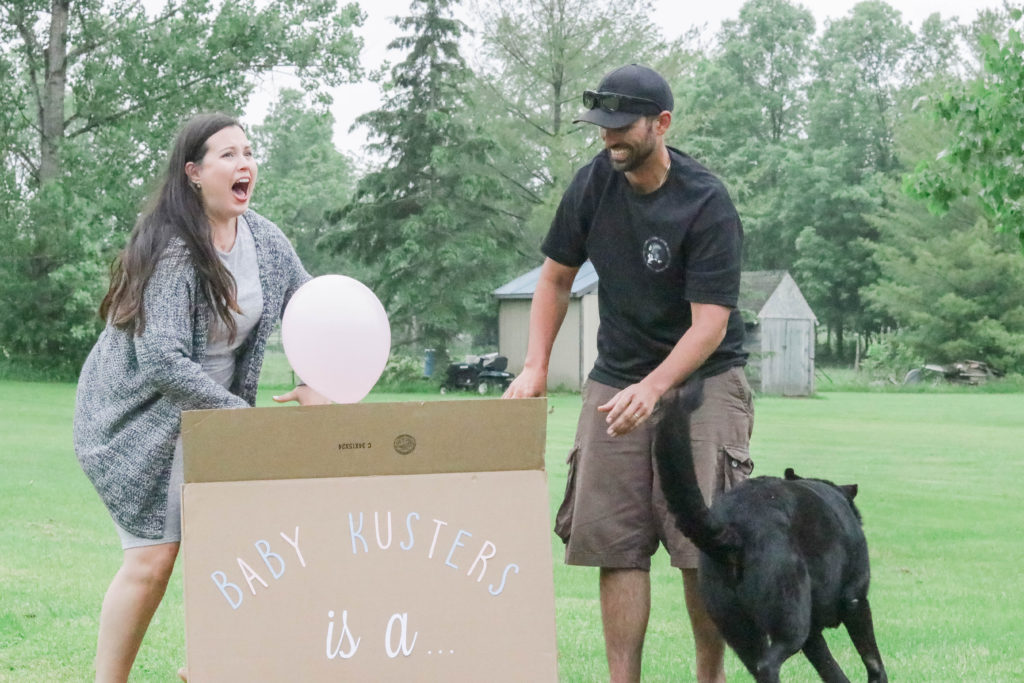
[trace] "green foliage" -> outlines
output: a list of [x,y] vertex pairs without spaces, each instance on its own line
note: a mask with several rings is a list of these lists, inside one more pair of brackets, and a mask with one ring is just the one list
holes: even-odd
[[570,123],[582,109],[582,90],[596,87],[604,73],[624,64],[636,62],[662,68],[657,62],[666,52],[659,28],[650,21],[650,0],[527,0],[512,3],[490,1],[473,4],[482,27],[480,34],[483,52],[472,84],[477,115],[488,122],[487,133],[502,153],[494,159],[495,169],[511,192],[516,214],[527,220],[529,242],[522,248],[534,265],[539,257],[537,247],[546,231],[562,194],[575,172],[598,150],[595,126]]
[[810,91],[812,122],[809,132],[816,147],[849,147],[846,167],[851,174],[892,171],[896,165],[893,143],[894,106],[898,89],[905,84],[905,61],[914,37],[897,10],[878,0],[870,0],[856,5],[848,15],[829,24],[820,40],[816,57],[815,80]]
[[394,40],[390,48],[408,50],[405,59],[390,70],[383,107],[360,117],[356,122],[370,130],[370,149],[384,162],[359,180],[353,200],[343,212],[339,228],[324,241],[335,253],[344,253],[367,268],[369,282],[388,312],[396,345],[417,343],[443,350],[458,332],[478,329],[486,318],[494,318],[494,304],[489,293],[507,279],[518,265],[516,249],[521,239],[521,223],[506,207],[508,197],[502,181],[490,168],[497,149],[473,118],[466,87],[470,74],[459,52],[458,41],[465,27],[451,16],[451,0],[413,0],[412,15],[395,20],[408,33]]
[[870,245],[878,240],[878,233],[867,217],[881,208],[884,186],[894,177],[899,165],[894,142],[896,105],[907,52],[913,35],[896,10],[881,1],[859,2],[847,15],[828,24],[819,42],[815,57],[814,78],[809,89],[808,161],[793,185],[807,199],[805,219],[797,244],[796,276],[819,319],[826,323],[833,336],[832,357],[844,359],[849,356],[844,333],[872,329],[874,321],[867,315],[860,294],[861,288],[874,281],[876,273],[870,261]]
[[424,371],[425,363],[424,358],[399,354],[392,354],[388,360],[380,379],[376,386],[380,390],[390,391],[403,390],[413,387],[417,387],[421,390],[428,389],[436,389],[437,381],[424,378]]
[[943,82],[949,82],[957,79],[969,69],[969,54],[970,44],[964,43],[965,29],[954,19],[943,19],[937,11],[923,21],[917,34],[907,49],[906,65],[908,77],[911,84]]
[[[7,355],[72,371],[79,366],[96,334],[95,310],[104,291],[107,265],[133,225],[143,197],[162,167],[164,153],[178,126],[191,114],[205,109],[240,113],[253,87],[253,77],[283,66],[294,70],[308,90],[339,84],[358,72],[359,39],[351,32],[363,20],[356,4],[338,8],[332,1],[277,0],[212,3],[207,0],[181,0],[149,15],[143,3],[114,0],[72,0],[60,3],[8,3],[0,13],[0,70],[6,90],[0,106],[0,237],[8,247],[0,259],[0,283],[10,304],[0,313],[0,348]],[[51,25],[63,39],[50,44]]]
[[1009,12],[1010,28],[1003,36],[985,32],[979,42],[984,69],[979,77],[937,98],[934,105],[937,117],[953,124],[954,134],[946,147],[931,161],[921,162],[907,180],[906,190],[913,195],[928,200],[930,209],[939,212],[946,211],[960,196],[973,196],[997,230],[1015,235],[1024,250],[1024,210],[1021,203],[1024,192],[1024,103],[1019,95],[1024,88],[1024,41],[1021,34],[1022,10],[1016,7]]
[[104,223],[95,206],[83,197],[74,197],[62,187],[50,185],[22,205],[26,213],[0,225],[0,239],[6,246],[0,258],[0,288],[4,293],[5,304],[0,315],[0,348],[6,358],[28,366],[27,372],[44,371],[60,378],[74,378],[86,351],[94,342],[100,326],[96,314],[98,303],[106,290],[108,278],[101,247],[96,240],[97,227]]
[[344,273],[362,279],[366,276],[354,270],[349,258],[317,249],[318,242],[331,230],[337,215],[350,200],[355,180],[352,162],[334,147],[332,140],[335,120],[323,104],[308,107],[304,93],[294,90],[284,90],[262,124],[255,129],[253,139],[257,152],[262,158],[259,168],[258,190],[254,198],[253,207],[276,222],[289,237],[304,265],[311,274]]
[[867,355],[861,362],[861,369],[871,377],[899,381],[912,369],[922,367],[927,360],[902,339],[900,331],[884,334],[871,345]]
[[[879,276],[861,291],[866,303],[880,318],[880,323],[897,329],[890,339],[892,346],[932,364],[973,359],[984,361],[1001,370],[1011,372],[1022,370],[1020,349],[1022,328],[1018,293],[1024,284],[1024,262],[1019,257],[1012,237],[988,233],[978,203],[958,197],[940,215],[927,211],[923,202],[913,199],[893,183],[884,192],[884,208],[870,219],[880,235],[871,255]],[[948,139],[955,124],[931,115],[929,109],[907,105],[896,131],[900,158],[908,160],[934,157],[938,147]],[[949,79],[937,78],[921,86],[920,97],[948,89]]]
[[[680,144],[722,177],[737,203],[745,229],[745,269],[790,269],[834,343],[832,354],[843,359],[849,354],[843,337],[847,332],[872,330],[877,323],[860,298],[860,289],[877,277],[869,257],[879,232],[867,218],[882,207],[884,188],[895,179],[899,167],[894,141],[898,101],[912,74],[930,73],[948,63],[946,52],[921,50],[915,71],[908,68],[911,46],[921,46],[895,10],[881,2],[860,2],[845,16],[828,23],[818,39],[810,11],[787,0],[751,0],[742,7],[737,20],[724,23],[714,51],[696,60],[690,72],[676,83]],[[939,29],[929,24],[930,36]]]
[[[1024,48],[1019,10],[984,11],[968,26],[933,15],[914,34],[891,6],[877,0],[860,3],[816,34],[810,12],[792,0],[749,0],[709,43],[698,29],[668,45],[650,18],[650,1],[529,0],[518,4],[481,0],[472,6],[481,26],[474,75],[458,53],[466,30],[452,15],[454,0],[418,1],[400,25],[407,35],[394,43],[405,59],[387,73],[384,106],[359,121],[371,134],[372,169],[357,183],[353,162],[332,148],[333,124],[321,88],[357,77],[359,7],[295,0],[178,0],[163,7],[118,0],[25,1],[0,8],[0,238],[6,247],[0,257],[0,355],[46,376],[72,377],[100,326],[93,313],[106,286],[106,267],[132,225],[178,124],[193,111],[213,109],[240,112],[260,75],[281,67],[299,76],[303,92],[284,92],[263,125],[251,132],[262,164],[254,207],[281,224],[312,273],[343,272],[370,284],[389,308],[397,345],[420,344],[444,350],[457,333],[479,342],[495,331],[495,306],[489,291],[537,261],[537,247],[571,175],[597,148],[596,127],[568,123],[579,110],[579,94],[613,66],[639,60],[660,69],[674,87],[677,105],[668,141],[706,163],[728,186],[744,220],[746,269],[790,269],[828,333],[818,358],[851,359],[850,333],[866,339],[891,326],[908,354],[932,359],[972,351],[1012,368],[1019,364],[1015,307],[974,292],[966,274],[938,287],[916,263],[922,259],[945,273],[955,267],[997,271],[1009,284],[1018,276],[1005,259],[1005,241],[984,239],[960,198],[967,194],[990,223],[1024,240],[1020,201],[1024,180]],[[51,21],[67,19],[64,73],[49,67],[45,55]],[[935,211],[951,211],[952,225],[892,192],[900,182]],[[923,311],[932,290],[934,315],[899,310],[903,295]],[[1013,290],[992,284],[1013,303]],[[985,272],[968,277],[985,284]]]
[[970,359],[981,360],[1004,372],[1024,372],[1024,305],[1019,294],[1024,286],[1024,262],[1005,237],[990,234],[983,228],[969,224],[952,227],[946,232],[919,237],[906,237],[879,249],[876,258],[881,270],[881,280],[865,289],[867,298],[900,326],[900,334],[892,341],[916,356],[938,364]]
[[799,167],[807,114],[804,87],[810,63],[815,21],[808,10],[784,0],[751,0],[741,8],[738,20],[724,22],[718,38],[718,48],[714,54],[696,61],[691,75],[676,84],[677,120],[670,132],[682,148],[710,166],[728,185],[744,223],[745,241],[745,262],[748,269],[786,269],[792,266],[796,236],[806,218],[793,186],[792,171]]

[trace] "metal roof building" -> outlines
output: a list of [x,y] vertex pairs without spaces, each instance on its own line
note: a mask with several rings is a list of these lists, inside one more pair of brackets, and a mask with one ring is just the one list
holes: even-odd
[[[598,322],[597,289],[598,277],[590,261],[586,261],[579,269],[572,285],[568,310],[553,347],[549,365],[548,384],[550,388],[580,389],[597,357],[597,332]],[[522,370],[527,348],[529,321],[529,310],[539,277],[541,268],[537,267],[493,291],[499,302],[499,352],[508,358],[510,371],[518,375]]]

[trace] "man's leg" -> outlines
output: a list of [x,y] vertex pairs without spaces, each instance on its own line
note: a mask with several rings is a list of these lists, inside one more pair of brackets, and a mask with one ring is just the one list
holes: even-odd
[[682,569],[685,599],[694,637],[696,655],[697,677],[698,683],[725,683],[726,679],[724,669],[724,642],[718,630],[705,609],[698,587],[698,569]]
[[650,579],[648,571],[633,569],[614,569],[600,568],[600,592],[602,619],[611,683],[640,683],[642,650],[650,611]]
[[650,455],[651,426],[646,422],[628,435],[609,437],[604,414],[596,410],[620,390],[589,380],[584,391],[575,449],[571,456],[566,496],[556,518],[556,530],[566,543],[566,564],[599,567],[602,620],[610,680],[614,683],[635,683],[640,681],[641,657],[650,609],[650,558],[658,548],[659,532],[650,501],[653,472],[653,462]]

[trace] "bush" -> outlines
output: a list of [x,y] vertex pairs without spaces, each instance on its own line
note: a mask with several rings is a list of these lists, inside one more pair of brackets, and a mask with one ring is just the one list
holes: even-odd
[[377,390],[405,392],[412,391],[437,391],[437,381],[424,377],[424,361],[421,357],[393,354],[389,359],[380,379],[376,386]]
[[902,339],[899,331],[881,335],[878,340],[871,346],[861,364],[863,371],[873,379],[887,379],[891,378],[897,382],[901,382],[908,371],[924,365],[925,361],[906,341]]

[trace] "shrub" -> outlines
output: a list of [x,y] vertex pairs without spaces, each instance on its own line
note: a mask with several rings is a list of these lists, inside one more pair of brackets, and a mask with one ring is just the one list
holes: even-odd
[[900,331],[883,334],[869,349],[867,355],[862,361],[861,366],[864,372],[873,378],[880,379],[886,379],[891,378],[898,382],[902,381],[907,372],[914,368],[921,367],[926,361],[901,336]]
[[409,391],[436,390],[438,384],[435,380],[424,377],[424,359],[414,356],[393,354],[389,359],[380,379],[375,387],[379,390],[394,391]]

